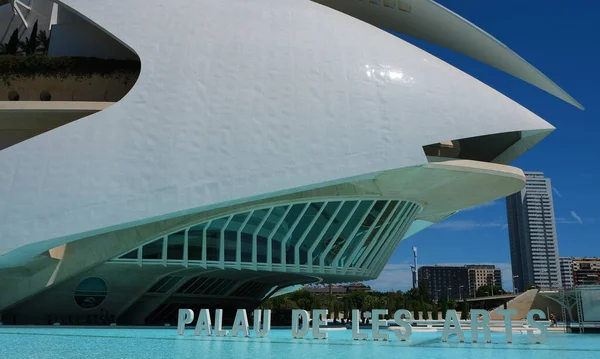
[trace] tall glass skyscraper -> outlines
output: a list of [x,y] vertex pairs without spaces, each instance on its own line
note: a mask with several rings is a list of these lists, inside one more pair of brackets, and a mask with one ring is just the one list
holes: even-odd
[[515,288],[521,292],[527,289],[531,284],[541,288],[562,288],[553,202],[551,182],[549,178],[545,178],[542,172],[525,172],[526,178],[526,188],[506,198],[512,269]]

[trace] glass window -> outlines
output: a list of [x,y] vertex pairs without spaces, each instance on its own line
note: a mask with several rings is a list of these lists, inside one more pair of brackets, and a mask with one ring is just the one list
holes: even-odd
[[307,253],[310,248],[315,242],[323,231],[336,210],[340,206],[341,202],[337,201],[335,202],[331,202],[326,205],[324,210],[321,213],[311,229],[310,230],[301,247],[302,247],[303,251],[300,251],[300,264],[307,264]]
[[[290,231],[295,222],[298,220],[300,215],[304,209],[307,205],[306,203],[302,203],[293,205],[291,209],[286,216],[282,224],[274,237],[273,249],[274,253],[273,263],[281,263],[281,245],[286,237],[287,235],[287,240],[285,245],[286,255],[287,261],[289,261],[289,257],[287,254],[291,247],[290,241],[291,243],[292,234]],[[276,247],[278,248],[276,254],[275,251]]]
[[74,292],[74,298],[77,305],[84,309],[91,309],[100,305],[106,298],[108,290],[106,282],[102,279],[97,277],[90,277],[83,280],[76,288]]
[[[289,243],[293,253],[293,248],[298,242],[303,235],[305,231],[309,230],[308,227],[319,211],[324,204],[323,202],[316,202],[309,204],[307,209],[303,216],[294,230],[292,236],[288,242]],[[292,262],[293,260],[293,255],[292,256]]]
[[274,208],[262,227],[257,238],[257,261],[260,263],[267,263],[268,239],[271,234],[278,229],[275,228],[282,217],[285,213],[287,206],[280,206]]
[[399,223],[396,222],[397,219],[400,219],[408,214],[413,207],[412,205],[407,205],[407,202],[402,202],[399,207],[397,211],[394,212],[393,216],[388,223],[385,229],[382,233],[378,241],[377,245],[373,247],[372,252],[369,256],[367,260],[362,265],[370,265],[374,258],[377,258],[381,255],[386,255],[381,252],[385,246],[385,242],[378,249],[379,242],[384,242],[394,239],[390,238],[395,234],[396,229],[398,229]]
[[[370,243],[377,235],[386,219],[395,207],[398,201],[391,201],[387,207],[385,205],[387,201],[378,201],[365,221],[361,225],[359,232],[362,232],[361,235],[366,235],[371,227],[373,227],[370,233],[363,244],[358,250],[354,258],[348,258],[353,261],[349,266],[354,267],[365,251]],[[358,245],[364,239],[362,238],[355,244]],[[375,222],[380,213],[381,215],[379,221]]]
[[162,259],[163,239],[164,238],[160,238],[160,239],[153,242],[147,244],[142,247],[142,257],[144,260],[149,259],[158,259],[158,260]]
[[220,259],[221,235],[221,231],[227,222],[229,217],[213,220],[208,229],[206,234],[207,252],[207,261],[219,261]]
[[336,216],[330,224],[328,228],[325,232],[320,243],[318,245],[316,249],[313,253],[313,264],[318,265],[320,261],[320,257],[329,245],[333,242],[330,252],[335,250],[336,247],[339,252],[339,248],[343,245],[344,241],[343,237],[340,236],[334,237],[339,231],[346,220],[350,215],[357,203],[357,201],[348,201],[343,203]]
[[[327,255],[325,262],[325,266],[337,266],[337,263],[332,263],[335,258],[346,245],[345,253],[349,253],[350,243],[355,240],[359,231],[354,234],[353,238],[350,237],[360,224],[360,222],[373,203],[373,201],[361,201],[337,239],[331,250]],[[339,266],[343,266],[346,258],[343,254],[340,258]]]
[[138,253],[138,248],[135,249],[125,254],[118,258],[121,259],[137,259]]
[[225,232],[225,261],[236,261],[237,237],[237,233],[246,219],[249,215],[249,211],[244,213],[234,215]]
[[167,259],[174,260],[183,260],[184,250],[185,235],[185,231],[181,231],[174,234],[168,235]]
[[264,209],[260,210],[257,210],[254,212],[244,228],[243,228],[241,237],[242,241],[241,245],[242,253],[242,262],[252,262],[253,235],[257,230],[265,216],[269,213],[269,209]]
[[188,232],[188,260],[202,260],[203,230],[207,223],[203,223],[196,226],[190,228]]

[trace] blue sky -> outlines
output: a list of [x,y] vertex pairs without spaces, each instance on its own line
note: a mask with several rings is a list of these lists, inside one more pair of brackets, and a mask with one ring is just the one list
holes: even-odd
[[[600,222],[600,159],[600,125],[598,121],[600,96],[600,27],[597,15],[600,10],[600,1],[516,0],[494,1],[468,0],[437,0],[442,4],[493,35],[543,72],[587,108],[582,111],[530,85],[474,60],[414,39],[406,39],[493,87],[532,111],[556,127],[556,131],[512,164],[524,170],[541,171],[552,180],[560,256],[600,256],[600,242],[598,238],[598,226]],[[506,217],[504,198],[475,208],[461,212],[401,242],[381,276],[370,284],[378,290],[407,289],[411,284],[409,265],[412,261],[412,246],[418,246],[420,264],[492,263],[502,268],[505,289],[512,291],[508,234],[505,227]]]

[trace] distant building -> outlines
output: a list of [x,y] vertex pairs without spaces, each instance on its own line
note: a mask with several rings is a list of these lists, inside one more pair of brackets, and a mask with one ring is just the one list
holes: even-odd
[[355,292],[371,292],[372,290],[370,286],[365,285],[362,283],[353,283],[348,285],[335,285],[331,286],[325,285],[308,285],[304,287],[304,289],[316,295],[327,295],[331,293],[333,295],[340,296],[348,294]]
[[562,283],[564,288],[571,288],[574,284],[573,260],[574,258],[566,257],[559,257],[560,265],[560,270]]
[[572,258],[573,266],[573,279],[575,285],[587,285],[600,284],[600,258]]
[[467,265],[468,274],[469,292],[469,297],[474,297],[476,293],[479,288],[486,285],[490,285],[502,287],[502,277],[501,270],[497,268],[493,265]]
[[524,189],[506,198],[512,270],[515,286],[521,293],[531,285],[542,288],[558,288],[562,287],[554,213],[551,183],[549,178],[545,178],[542,172],[525,172],[526,178],[526,185]]
[[449,299],[459,299],[468,294],[469,290],[468,275],[468,269],[464,266],[439,266],[423,266],[418,269],[418,277],[422,280],[426,281],[432,298],[438,299],[441,297],[445,297]]
[[502,286],[502,281],[501,270],[492,265],[475,265],[453,266],[439,266],[423,266],[418,269],[419,278],[426,281],[429,288],[430,293],[433,298],[437,299],[443,296],[448,298],[457,300],[466,297],[471,297],[475,296],[478,289],[485,285]]

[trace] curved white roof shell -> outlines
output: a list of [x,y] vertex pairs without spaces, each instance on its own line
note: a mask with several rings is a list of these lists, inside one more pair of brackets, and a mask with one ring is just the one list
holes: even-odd
[[135,86],[121,101],[106,109],[0,151],[0,254],[0,266],[14,266],[54,246],[97,234],[159,220],[330,185],[373,178],[385,171],[428,164],[422,146],[449,140],[515,131],[537,134],[527,148],[554,130],[550,124],[495,90],[424,51],[384,31],[332,9],[305,0],[203,1],[186,0],[174,6],[161,0],[125,0],[64,0],[60,1],[133,49],[140,57],[142,71]]
[[452,50],[494,67],[531,84],[581,109],[583,106],[544,74],[505,45],[492,36],[464,18],[432,0],[311,0],[342,12],[376,26],[411,36]]

